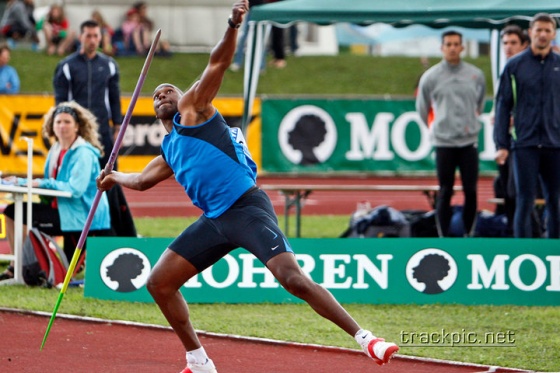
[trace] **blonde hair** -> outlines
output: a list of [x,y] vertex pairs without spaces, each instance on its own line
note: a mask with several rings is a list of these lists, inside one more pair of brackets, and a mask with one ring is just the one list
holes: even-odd
[[91,18],[92,19],[99,23],[100,27],[103,28],[108,26],[108,24],[105,20],[103,16],[99,10],[96,9],[92,11]]
[[64,102],[50,108],[44,117],[44,121],[42,129],[43,136],[50,139],[57,138],[53,130],[54,119],[57,114],[63,112],[70,114],[74,119],[78,125],[78,135],[95,147],[100,150],[102,157],[104,153],[103,146],[100,141],[100,136],[98,132],[98,125],[96,117],[91,112],[74,101]]

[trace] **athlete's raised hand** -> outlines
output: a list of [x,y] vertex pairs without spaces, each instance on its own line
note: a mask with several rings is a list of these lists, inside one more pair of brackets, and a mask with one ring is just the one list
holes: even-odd
[[233,5],[232,10],[231,19],[233,23],[237,25],[242,23],[244,16],[248,11],[249,7],[248,4],[248,0],[240,0]]

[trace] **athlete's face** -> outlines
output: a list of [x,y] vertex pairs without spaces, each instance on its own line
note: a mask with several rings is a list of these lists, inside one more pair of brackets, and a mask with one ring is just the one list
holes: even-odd
[[172,119],[175,114],[178,110],[177,108],[177,104],[182,94],[178,88],[172,85],[168,84],[160,84],[155,90],[153,94],[153,105],[156,117],[162,120]]

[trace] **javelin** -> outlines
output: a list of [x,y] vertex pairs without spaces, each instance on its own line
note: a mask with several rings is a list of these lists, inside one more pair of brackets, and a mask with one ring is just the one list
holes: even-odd
[[[161,29],[158,29],[153,40],[148,54],[142,69],[128,108],[109,158],[104,170],[106,174],[110,173],[112,170],[127,127],[131,118],[133,110],[145,80],[154,55],[156,46],[159,40],[161,33]],[[44,336],[42,342],[40,350],[42,350],[44,346],[62,300],[71,279],[91,225],[96,210],[103,192],[98,189],[86,220],[84,228],[81,234],[67,272],[60,292]]]

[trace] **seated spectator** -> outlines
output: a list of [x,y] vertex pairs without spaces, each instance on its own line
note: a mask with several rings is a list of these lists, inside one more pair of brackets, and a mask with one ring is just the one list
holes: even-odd
[[10,48],[6,45],[2,45],[0,48],[0,94],[15,94],[19,93],[20,87],[20,80],[16,69],[8,64],[10,60],[11,55]]
[[147,12],[148,8],[146,3],[142,1],[137,1],[139,2],[134,3],[132,7],[134,9],[138,12],[141,24],[148,30],[151,32],[154,28],[154,24],[152,20],[147,16]]
[[[131,8],[136,9],[140,17],[140,22],[145,30],[146,30],[150,36],[154,30],[154,22],[149,18],[147,14],[148,8],[147,4],[143,1],[135,2]],[[163,56],[171,56],[170,46],[169,42],[161,39],[156,47],[156,55]]]
[[56,53],[60,56],[70,53],[76,50],[77,41],[75,31],[70,30],[68,21],[65,15],[62,5],[57,4],[53,4],[44,18],[40,19],[37,25],[37,30],[43,30],[45,37],[45,41],[47,45],[47,54],[52,55]]
[[124,56],[131,55],[145,55],[149,50],[151,43],[151,39],[150,30],[143,26],[140,20],[140,16],[137,10],[133,7],[127,11],[126,18],[122,25],[117,31],[114,36],[113,44],[116,46],[116,55]]
[[[99,139],[97,120],[91,112],[74,102],[65,102],[52,107],[46,115],[42,129],[43,137],[55,140],[48,153],[45,165],[45,177],[31,180],[11,176],[4,178],[4,182],[19,185],[30,184],[35,187],[73,192],[71,198],[57,198],[45,203],[32,203],[33,226],[52,236],[64,235],[64,252],[68,259],[72,258],[77,242],[85,225],[88,214],[97,191],[96,178],[100,172],[99,158],[104,150]],[[107,197],[104,193],[94,215],[89,233],[90,236],[102,236],[111,235],[111,228],[109,208]],[[12,252],[14,239],[14,205],[10,204],[5,210],[7,234]],[[13,278],[14,271],[13,264],[0,276],[0,280]],[[26,221],[27,208],[23,208],[23,221]],[[28,230],[24,225],[23,233]]]
[[35,7],[33,0],[10,0],[7,4],[5,11],[0,22],[0,31],[4,37],[8,38],[8,42],[12,48],[15,46],[15,42],[19,40],[26,39],[31,40],[36,48],[38,41],[35,25],[36,24],[33,13]]
[[91,15],[91,19],[95,20],[99,24],[101,29],[102,39],[99,47],[100,51],[109,56],[114,56],[114,49],[112,44],[112,40],[115,33],[113,29],[105,20],[100,11],[94,10]]

